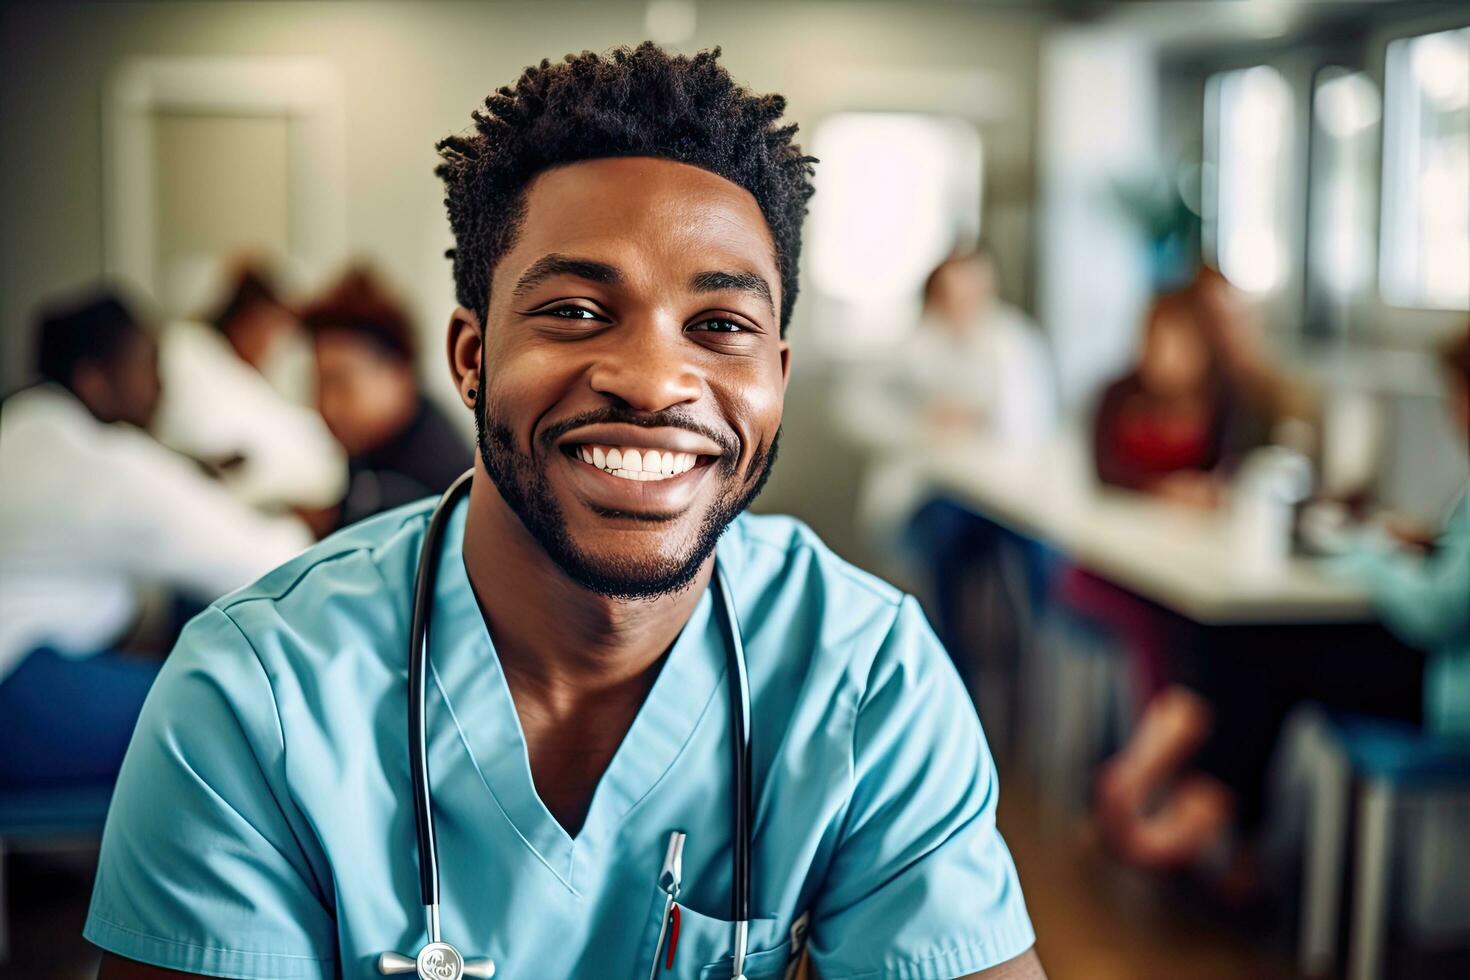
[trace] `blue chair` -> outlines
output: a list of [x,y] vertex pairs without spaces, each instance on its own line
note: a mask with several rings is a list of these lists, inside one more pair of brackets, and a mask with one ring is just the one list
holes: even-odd
[[5,857],[8,851],[51,849],[81,841],[92,841],[100,837],[113,789],[111,783],[99,786],[64,787],[37,789],[0,789],[0,964],[8,960],[9,948],[8,911],[6,906],[4,881]]
[[1382,975],[1389,908],[1389,893],[1394,871],[1395,814],[1407,801],[1432,802],[1470,798],[1470,739],[1437,737],[1406,723],[1367,718],[1334,717],[1324,725],[1321,766],[1318,770],[1311,818],[1312,833],[1306,853],[1302,940],[1300,966],[1308,974],[1326,973],[1335,965],[1337,921],[1339,917],[1350,791],[1355,782],[1360,788],[1357,799],[1356,870],[1349,937],[1348,976],[1351,980],[1371,980]]

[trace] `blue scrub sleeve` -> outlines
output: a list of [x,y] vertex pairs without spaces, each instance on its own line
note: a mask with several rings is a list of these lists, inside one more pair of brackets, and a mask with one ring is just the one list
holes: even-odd
[[911,980],[960,977],[1010,960],[1033,946],[1034,937],[1014,865],[994,822],[998,788],[994,765],[971,701],[914,599],[906,597],[874,660],[855,723],[851,798],[834,861],[812,917],[810,947],[816,971],[825,980],[878,977]]
[[1470,493],[1463,497],[1437,541],[1434,553],[1425,559],[1397,551],[1363,547],[1339,559],[1331,566],[1339,573],[1363,581],[1387,627],[1408,644],[1427,650],[1470,642]]
[[322,978],[335,976],[335,934],[329,900],[303,844],[310,832],[293,808],[286,788],[284,747],[271,684],[252,647],[226,613],[212,607],[187,626],[148,697],[124,761],[106,825],[98,873],[84,936],[96,945],[126,958],[189,973],[242,978]]

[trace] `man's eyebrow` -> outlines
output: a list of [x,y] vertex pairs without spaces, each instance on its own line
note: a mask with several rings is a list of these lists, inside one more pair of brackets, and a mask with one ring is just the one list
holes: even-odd
[[519,297],[527,293],[543,282],[553,277],[565,275],[607,285],[621,284],[623,278],[621,272],[614,266],[598,261],[576,258],[557,253],[551,253],[540,258],[523,273],[515,285],[514,294]]
[[697,292],[713,292],[731,290],[746,292],[759,297],[764,300],[773,315],[775,314],[774,303],[770,286],[764,278],[753,273],[741,272],[706,271],[696,274],[690,281],[691,288]]

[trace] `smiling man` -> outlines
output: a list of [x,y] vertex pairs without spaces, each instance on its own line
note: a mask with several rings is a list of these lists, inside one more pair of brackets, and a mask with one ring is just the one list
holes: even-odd
[[[447,336],[452,377],[477,426],[478,458],[467,492],[408,506],[342,532],[197,618],[162,671],[130,749],[109,820],[86,936],[109,951],[101,976],[370,977],[382,972],[509,977],[784,977],[806,956],[818,977],[1042,977],[1015,871],[995,826],[996,775],[972,706],[913,600],[844,563],[794,520],[743,516],[775,458],[791,355],[786,341],[812,166],[780,121],[784,100],[738,88],[710,52],[686,59],[649,45],[535,67],[488,99],[471,132],[441,143],[459,303]],[[421,554],[428,633],[422,719],[424,767],[411,747],[418,716],[409,651]]]

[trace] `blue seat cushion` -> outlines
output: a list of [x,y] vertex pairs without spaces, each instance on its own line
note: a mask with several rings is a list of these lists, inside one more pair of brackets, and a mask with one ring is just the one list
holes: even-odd
[[1428,732],[1419,726],[1401,721],[1360,716],[1334,715],[1331,719],[1332,731],[1355,772],[1365,777],[1385,780],[1398,788],[1430,788],[1459,785],[1470,787],[1470,738],[1440,736]]
[[113,787],[108,784],[97,786],[31,788],[0,788],[0,839],[10,840],[35,839],[82,834],[101,833]]

